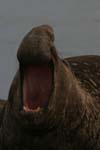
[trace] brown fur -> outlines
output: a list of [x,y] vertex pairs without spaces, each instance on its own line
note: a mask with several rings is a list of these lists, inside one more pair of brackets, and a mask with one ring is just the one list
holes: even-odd
[[65,64],[67,61],[68,65],[67,66],[69,67],[76,77],[80,82],[80,83],[82,87],[83,88],[93,96],[97,99],[99,100],[100,98],[100,56],[93,55],[89,55],[87,56],[81,56],[73,57],[65,58],[64,60]]
[[[34,28],[25,38],[25,42],[23,39],[23,45],[26,45],[27,40],[31,32],[34,35],[35,30],[38,39],[41,34],[42,39],[46,37],[46,43],[49,47],[49,51],[48,55],[45,55],[46,49],[41,51],[41,47],[39,44],[39,49],[33,49],[35,52],[31,58],[32,63],[37,63],[32,60],[32,57],[37,59],[38,63],[45,63],[52,60],[54,65],[54,85],[47,110],[42,109],[38,112],[30,113],[22,111],[22,105],[20,100],[21,96],[19,90],[19,85],[21,81],[20,78],[20,68],[18,71],[12,83],[7,103],[5,107],[5,111],[3,117],[1,125],[0,135],[0,139],[1,144],[0,145],[2,150],[6,149],[12,150],[10,149],[18,150],[16,149],[27,150],[43,150],[41,149],[48,150],[99,150],[100,148],[100,105],[99,101],[97,101],[95,96],[92,96],[91,92],[85,90],[80,83],[79,79],[73,71],[72,71],[74,67],[71,66],[72,59],[75,62],[74,58],[64,60],[64,63],[57,55],[57,53],[53,43],[53,41],[50,35],[51,31],[51,27],[45,26]],[[24,55],[24,50],[29,54],[29,50],[28,53],[25,46],[25,50],[21,45],[22,49],[19,48],[18,60],[22,63],[30,63],[29,55]],[[92,73],[90,69],[90,74],[91,72],[95,79],[95,74]],[[49,39],[51,46],[47,44]],[[46,30],[49,30],[49,34],[47,34]],[[40,40],[41,44],[45,43]],[[65,62],[69,61],[69,65]],[[30,52],[31,54],[32,49],[31,48]],[[27,45],[29,47],[32,45]],[[81,70],[83,66],[79,69]],[[20,60],[23,59],[23,61]]]

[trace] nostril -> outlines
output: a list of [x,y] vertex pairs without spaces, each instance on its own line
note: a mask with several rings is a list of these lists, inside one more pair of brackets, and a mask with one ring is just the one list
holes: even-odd
[[46,50],[45,50],[42,48],[41,48],[38,50],[34,49],[36,50],[27,49],[27,50],[20,47],[17,54],[17,58],[19,62],[20,63],[24,65],[25,64],[46,64],[50,62],[52,58],[50,48],[49,48]]

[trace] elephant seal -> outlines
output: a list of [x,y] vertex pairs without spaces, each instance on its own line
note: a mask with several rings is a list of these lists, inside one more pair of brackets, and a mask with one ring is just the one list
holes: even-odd
[[[41,149],[48,150],[100,150],[100,102],[92,92],[95,91],[95,86],[87,91],[88,87],[98,84],[98,80],[96,80],[98,71],[100,68],[100,56],[94,56],[92,63],[92,58],[87,59],[86,63],[86,57],[82,57],[61,59],[58,55],[56,49],[54,45],[54,35],[52,27],[46,25],[42,25],[32,29],[25,37],[22,42],[18,49],[17,56],[19,63],[19,68],[13,80],[12,84],[10,88],[8,99],[6,103],[1,111],[0,132],[0,150],[15,150],[19,149],[24,150],[43,150]],[[85,80],[88,82],[83,82],[84,78],[83,79],[84,70],[89,71],[89,75],[85,71],[85,75],[89,76]],[[92,65],[93,69],[98,68],[95,74],[91,67]],[[82,60],[82,66],[77,64]],[[83,70],[81,71],[84,66],[88,68]],[[91,82],[91,83],[87,88],[86,85]],[[99,98],[99,94],[96,93]],[[100,73],[98,77],[99,80]],[[76,74],[79,73],[79,75]],[[100,86],[97,87],[100,88]]]

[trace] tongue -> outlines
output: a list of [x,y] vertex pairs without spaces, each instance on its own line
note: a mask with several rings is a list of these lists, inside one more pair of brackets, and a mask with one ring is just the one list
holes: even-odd
[[46,107],[48,104],[48,100],[50,96],[52,84],[52,76],[51,71],[49,65],[41,65],[37,66],[29,65],[31,66],[27,66],[24,70],[24,74],[23,87],[23,103],[25,104],[23,104],[25,108],[32,110],[34,110],[40,107],[40,108],[42,107]]

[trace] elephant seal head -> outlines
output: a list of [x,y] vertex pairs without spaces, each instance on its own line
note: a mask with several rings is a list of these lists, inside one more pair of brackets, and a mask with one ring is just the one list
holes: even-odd
[[43,130],[44,128],[47,129],[55,127],[61,119],[64,105],[65,99],[66,98],[64,88],[65,90],[65,84],[66,84],[63,78],[65,77],[66,72],[66,68],[58,56],[54,44],[54,35],[52,27],[51,27],[47,25],[41,25],[41,26],[33,28],[25,37],[22,42],[18,50],[17,56],[19,63],[19,69],[12,83],[9,94],[8,101],[9,106],[8,111],[9,109],[10,114],[12,114],[23,128],[29,128],[36,131],[36,129],[39,130],[39,129]]

